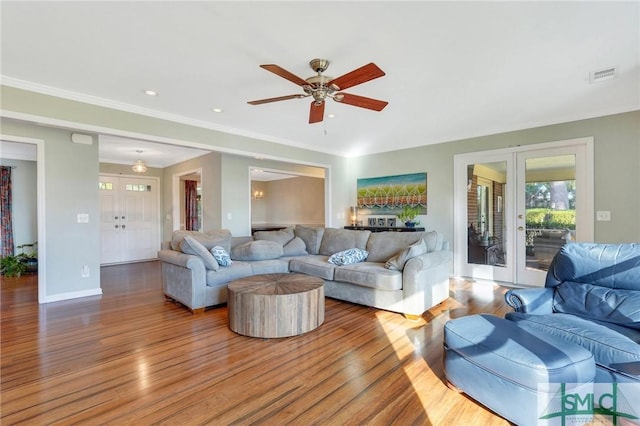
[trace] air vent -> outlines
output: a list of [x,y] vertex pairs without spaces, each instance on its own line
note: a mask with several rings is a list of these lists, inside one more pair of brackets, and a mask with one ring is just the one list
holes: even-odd
[[611,67],[596,71],[590,73],[590,83],[596,83],[600,82],[614,79],[617,75],[617,71],[616,67]]

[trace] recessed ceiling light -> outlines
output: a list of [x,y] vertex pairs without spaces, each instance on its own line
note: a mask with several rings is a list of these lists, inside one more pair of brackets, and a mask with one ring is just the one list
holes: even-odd
[[223,112],[223,109],[221,108],[212,108],[213,113],[214,112],[219,113]]
[[159,94],[156,91],[147,89],[148,90],[144,90],[144,93],[147,95],[152,96],[156,96]]

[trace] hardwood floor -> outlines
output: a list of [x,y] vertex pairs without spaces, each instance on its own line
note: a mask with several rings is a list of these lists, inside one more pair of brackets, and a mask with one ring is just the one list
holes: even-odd
[[503,301],[504,288],[492,285],[451,280],[451,297],[413,322],[397,314],[326,298],[325,324],[304,335],[279,339],[259,339],[238,335],[228,329],[227,306],[215,307],[198,316],[165,299],[161,291],[158,262],[102,267],[103,296],[38,305],[36,280],[29,276],[18,279],[1,279],[1,424],[14,424],[160,424],[175,425],[218,424],[320,425],[359,424],[382,425],[506,425],[510,424],[445,384],[442,362],[442,327],[448,319],[481,312],[503,315],[509,309]]

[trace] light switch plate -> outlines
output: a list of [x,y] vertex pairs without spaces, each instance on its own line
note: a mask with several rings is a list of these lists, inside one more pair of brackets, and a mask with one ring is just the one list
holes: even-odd
[[89,214],[77,214],[77,223],[89,223]]
[[609,221],[611,220],[611,216],[610,211],[597,211],[596,214],[596,220],[599,221]]

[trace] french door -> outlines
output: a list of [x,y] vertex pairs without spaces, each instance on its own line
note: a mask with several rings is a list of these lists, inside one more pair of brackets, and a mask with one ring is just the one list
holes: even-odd
[[455,220],[454,275],[529,286],[542,286],[552,258],[564,244],[574,241],[589,241],[593,239],[593,207],[592,138],[579,139],[492,151],[464,154],[455,157]]
[[160,247],[159,238],[159,219],[158,180],[153,178],[123,177],[100,175],[101,243],[101,264],[117,263],[144,260],[156,258]]

